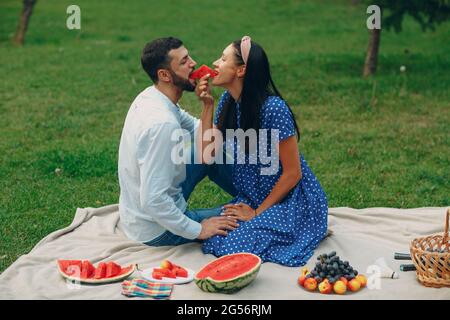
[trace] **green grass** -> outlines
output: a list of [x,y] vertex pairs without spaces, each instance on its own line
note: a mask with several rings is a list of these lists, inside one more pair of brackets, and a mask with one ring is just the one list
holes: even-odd
[[[158,1],[86,1],[77,1],[82,13],[81,31],[65,28],[66,8],[73,2],[64,0],[39,1],[32,16],[25,47],[15,48],[9,42],[17,23],[22,1],[3,0],[0,5],[0,115],[0,272],[29,250],[46,234],[70,224],[77,207],[96,207],[118,202],[117,151],[124,118],[133,98],[150,83],[140,66],[140,52],[145,43],[156,37],[171,35],[181,38],[197,62],[209,64],[217,58],[228,43],[246,34],[265,47],[270,59],[275,82],[296,113],[302,135],[299,147],[327,193],[330,207],[347,206],[358,208],[380,206],[405,208],[427,206],[445,206],[449,204],[449,152],[450,60],[450,23],[442,24],[435,33],[423,33],[411,19],[406,19],[403,33],[383,32],[377,77],[362,80],[361,73],[368,38],[365,7],[349,5],[350,1]],[[210,207],[229,198],[209,181],[203,181],[190,200],[190,207]],[[181,102],[185,108],[198,117],[200,108],[194,94],[185,94]],[[408,67],[405,75],[398,72],[401,65]],[[63,170],[55,175],[56,167]]]

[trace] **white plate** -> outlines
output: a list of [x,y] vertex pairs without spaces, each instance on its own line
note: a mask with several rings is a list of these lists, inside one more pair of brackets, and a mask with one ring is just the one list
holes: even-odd
[[192,281],[193,281],[195,275],[194,271],[188,268],[183,268],[187,270],[188,274],[187,278],[182,277],[172,278],[164,277],[160,280],[152,277],[152,273],[155,268],[160,268],[160,266],[155,266],[157,267],[151,267],[140,271],[142,277],[150,281],[158,282],[162,283],[181,284],[188,283]]

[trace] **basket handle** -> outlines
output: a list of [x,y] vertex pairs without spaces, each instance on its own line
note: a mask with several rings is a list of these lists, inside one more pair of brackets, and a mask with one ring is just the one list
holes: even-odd
[[442,243],[442,245],[445,245],[447,243],[449,227],[450,212],[450,208],[447,209],[446,217],[446,221],[444,233]]

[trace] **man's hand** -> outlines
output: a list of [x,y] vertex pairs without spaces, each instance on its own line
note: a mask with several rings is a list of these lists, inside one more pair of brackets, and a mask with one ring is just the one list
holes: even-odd
[[218,216],[220,217],[213,217],[206,219],[201,222],[201,226],[202,228],[200,234],[197,239],[204,240],[216,235],[220,235],[227,236],[227,231],[231,231],[235,229],[239,226],[236,220],[230,217]]
[[205,105],[209,106],[213,106],[214,104],[214,99],[212,95],[211,94],[209,85],[208,81],[210,76],[211,75],[207,74],[206,75],[199,79],[199,80],[196,86],[195,91],[196,94],[200,99],[203,103]]

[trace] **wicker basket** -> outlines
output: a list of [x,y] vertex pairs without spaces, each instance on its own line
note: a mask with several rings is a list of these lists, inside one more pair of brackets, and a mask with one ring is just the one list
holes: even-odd
[[442,236],[437,234],[415,239],[411,242],[410,247],[411,257],[415,265],[417,278],[419,282],[428,287],[433,287],[437,288],[442,287],[450,287],[450,243],[449,230],[450,208],[446,212],[446,218],[444,234]]

